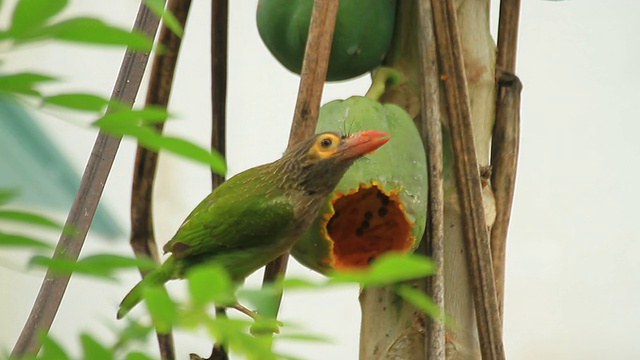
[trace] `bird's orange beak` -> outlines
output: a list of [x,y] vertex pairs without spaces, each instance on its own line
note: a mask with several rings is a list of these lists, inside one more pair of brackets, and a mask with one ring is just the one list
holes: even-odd
[[371,153],[390,140],[389,133],[376,130],[365,130],[352,134],[346,138],[338,151],[340,155],[343,159],[352,159]]

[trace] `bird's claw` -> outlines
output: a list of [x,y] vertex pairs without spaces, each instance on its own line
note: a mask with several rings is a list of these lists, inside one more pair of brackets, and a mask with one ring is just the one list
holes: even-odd
[[235,304],[231,307],[242,313],[250,317],[254,320],[254,324],[252,325],[250,330],[251,334],[256,335],[272,334],[274,333],[279,334],[279,327],[284,325],[283,323],[275,319],[271,319],[264,317],[240,304]]

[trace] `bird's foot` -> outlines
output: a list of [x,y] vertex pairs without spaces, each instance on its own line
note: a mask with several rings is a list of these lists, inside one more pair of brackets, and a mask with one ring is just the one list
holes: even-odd
[[235,304],[230,307],[250,317],[255,321],[250,330],[251,333],[255,335],[262,334],[274,333],[279,334],[279,327],[284,325],[283,323],[275,319],[271,319],[264,317],[240,304]]
[[255,320],[257,320],[259,316],[257,313],[238,303],[235,304],[230,307],[233,308],[242,313],[250,317]]

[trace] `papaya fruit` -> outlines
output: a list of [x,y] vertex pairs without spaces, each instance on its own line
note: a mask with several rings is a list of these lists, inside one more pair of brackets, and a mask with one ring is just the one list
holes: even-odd
[[[328,68],[327,81],[335,81],[353,78],[373,69],[380,64],[390,45],[394,27],[396,0],[340,0]],[[276,59],[290,71],[300,74],[310,22],[313,0],[259,0],[256,17],[259,33],[265,45]]]
[[317,218],[292,249],[292,255],[302,264],[325,275],[334,269],[363,268],[380,255],[388,251],[410,252],[418,246],[425,229],[428,192],[426,154],[419,134],[412,119],[404,109],[392,104],[383,104],[366,97],[355,96],[344,100],[332,101],[321,107],[316,132],[335,131],[351,132],[368,129],[390,132],[390,141],[379,149],[354,163],[331,194],[327,198]]

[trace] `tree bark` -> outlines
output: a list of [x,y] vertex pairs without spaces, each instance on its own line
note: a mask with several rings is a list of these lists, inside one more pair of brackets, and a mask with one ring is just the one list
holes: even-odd
[[[444,237],[444,307],[445,312],[451,319],[451,325],[446,332],[446,359],[480,359],[480,351],[473,299],[472,284],[469,272],[465,231],[453,168],[453,155],[447,111],[442,110],[440,120],[443,125]],[[488,175],[489,155],[495,109],[495,44],[489,32],[489,0],[479,1],[460,0],[455,2],[468,89],[473,134],[479,171],[483,175]],[[428,329],[424,327],[425,316],[395,296],[390,288],[371,288],[363,290],[360,296],[362,313],[361,348],[360,359],[426,359],[425,349],[421,344]],[[403,107],[416,119],[423,110],[420,105],[420,92],[421,76],[417,36],[425,36],[418,31],[417,0],[399,1],[394,44],[384,63],[401,71],[406,77],[404,82],[388,89],[380,100],[395,103]],[[495,215],[494,199],[488,179],[483,176],[482,187],[485,218],[488,228],[492,225]],[[446,81],[448,75],[441,71],[435,72],[439,82]],[[448,109],[442,95],[439,102],[440,109]]]

